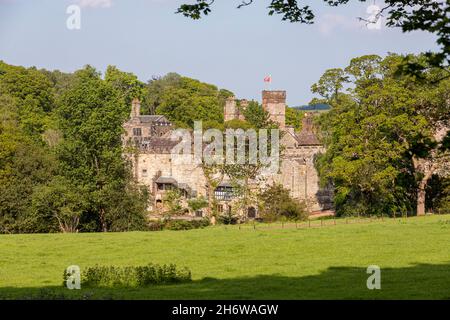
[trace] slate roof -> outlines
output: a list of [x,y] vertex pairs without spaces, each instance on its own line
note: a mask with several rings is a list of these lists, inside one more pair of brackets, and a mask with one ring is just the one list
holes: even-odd
[[164,115],[141,115],[138,117],[141,123],[145,123],[160,122],[170,123]]
[[169,138],[165,137],[150,137],[148,141],[143,142],[143,145],[146,145],[152,148],[163,148],[167,147],[172,148],[176,146],[179,142],[181,140],[173,140]]
[[321,143],[313,132],[303,131],[303,129],[300,133],[296,134],[296,138],[300,146],[301,145],[302,146],[322,145],[322,143]]
[[170,184],[177,185],[177,181],[174,178],[170,177],[165,177],[161,176],[157,178],[155,182],[158,183],[166,184]]

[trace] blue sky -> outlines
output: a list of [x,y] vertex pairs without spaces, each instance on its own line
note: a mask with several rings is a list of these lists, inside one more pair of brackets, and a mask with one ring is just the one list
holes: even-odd
[[[378,30],[370,30],[362,23],[358,22],[357,17],[367,16],[366,10],[369,4],[350,1],[354,4],[339,8],[329,7],[316,0],[304,2],[313,3],[316,10],[316,21],[314,25],[293,24],[281,21],[278,16],[268,17],[266,7],[270,0],[257,0],[254,5],[238,10],[234,8],[241,0],[216,0],[215,9],[211,15],[197,22],[173,13],[180,3],[194,2],[191,0],[0,0],[0,59],[12,64],[67,71],[73,71],[87,64],[93,65],[101,71],[105,70],[107,65],[116,65],[122,70],[135,73],[143,82],[155,75],[163,75],[169,72],[175,72],[231,90],[240,98],[260,100],[260,91],[266,88],[263,81],[264,76],[271,74],[273,81],[269,88],[287,90],[288,104],[292,106],[306,104],[313,96],[310,91],[310,87],[326,69],[346,66],[351,58],[365,54],[414,53],[437,49],[434,37],[429,34],[418,32],[403,35],[399,29],[389,29],[383,26]],[[66,26],[66,8],[73,3],[81,6],[81,30],[69,30]]]

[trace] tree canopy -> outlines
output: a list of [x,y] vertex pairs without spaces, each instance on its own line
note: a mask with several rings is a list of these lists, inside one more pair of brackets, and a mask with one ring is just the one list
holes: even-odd
[[[438,82],[432,81],[442,76],[444,71],[438,68],[430,68],[425,76],[426,82],[411,75],[398,76],[397,69],[402,66],[403,57],[392,54],[384,58],[374,55],[368,55],[352,59],[345,69],[333,69],[326,72],[312,88],[316,92],[321,94],[333,108],[330,112],[323,114],[320,119],[323,140],[327,148],[325,154],[318,159],[318,166],[323,184],[332,183],[335,189],[335,205],[340,214],[360,213],[375,214],[382,212],[390,214],[408,212],[424,213],[425,194],[428,182],[432,175],[447,177],[450,173],[450,155],[443,143],[443,137],[450,127],[449,79]],[[349,85],[343,90],[344,79]]]

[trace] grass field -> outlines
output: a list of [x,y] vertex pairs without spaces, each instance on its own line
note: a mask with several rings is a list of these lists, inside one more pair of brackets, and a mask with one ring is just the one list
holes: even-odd
[[[94,234],[0,235],[0,298],[26,298],[157,299],[382,299],[450,299],[450,215],[392,219],[367,223],[344,224],[342,219],[338,224],[320,228],[282,228],[275,226],[265,229],[248,226],[244,228],[217,226],[199,230]],[[171,263],[190,268],[193,278],[192,283],[160,286],[138,289],[91,289],[69,290],[62,287],[62,272],[68,265],[80,265],[82,272],[84,267],[97,265],[142,265],[150,262],[162,264]],[[369,265],[378,265],[381,269],[381,290],[368,290],[366,286],[367,275],[366,270]]]

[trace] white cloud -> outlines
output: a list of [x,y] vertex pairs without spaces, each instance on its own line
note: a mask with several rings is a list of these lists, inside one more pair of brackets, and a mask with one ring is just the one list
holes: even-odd
[[83,8],[83,7],[100,8],[110,8],[112,5],[112,0],[78,0],[78,4]]
[[317,24],[320,33],[324,35],[330,35],[335,32],[350,31],[357,31],[372,30],[367,27],[366,22],[358,20],[358,17],[350,17],[337,14],[325,14],[319,18]]

